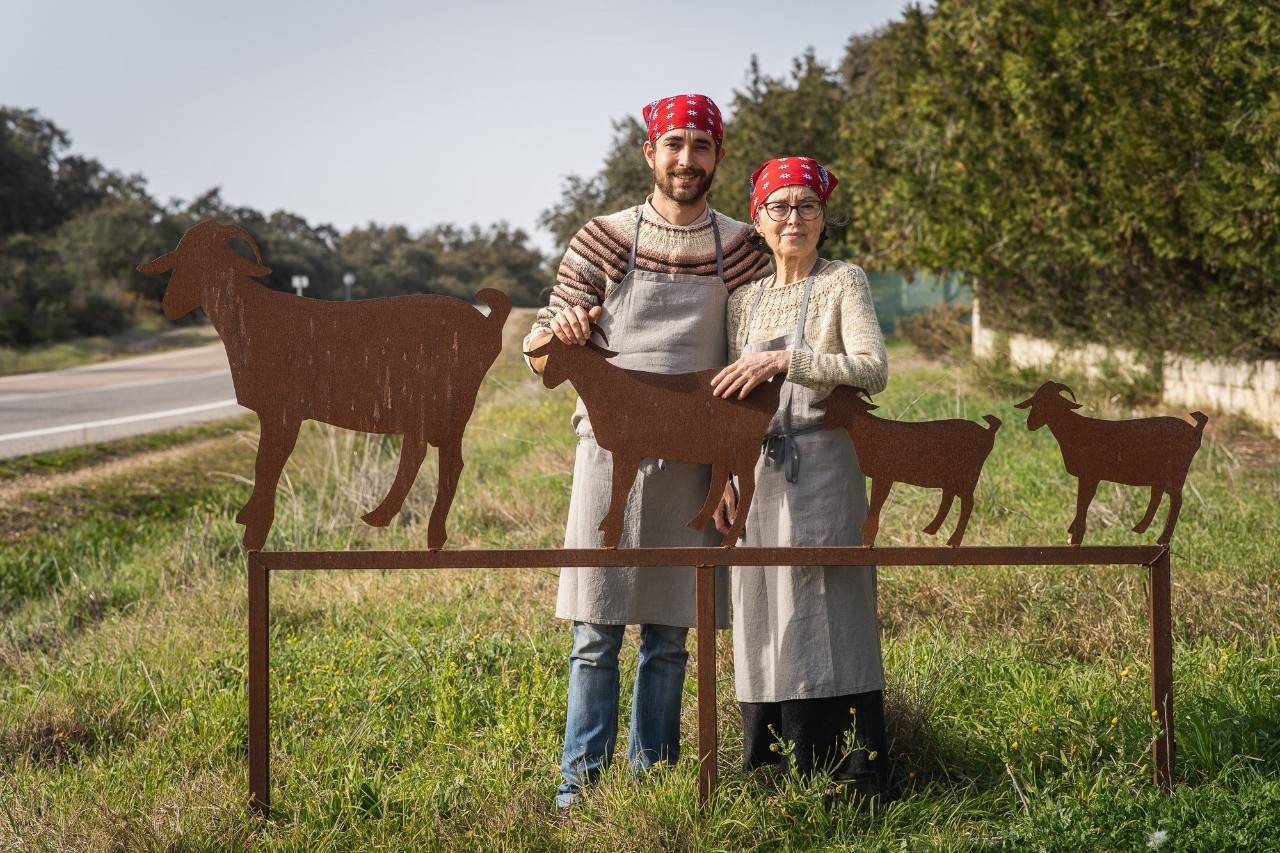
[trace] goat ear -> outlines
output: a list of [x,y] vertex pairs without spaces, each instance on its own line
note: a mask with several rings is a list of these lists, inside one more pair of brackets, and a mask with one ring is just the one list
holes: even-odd
[[607,349],[594,342],[595,341],[588,340],[585,345],[588,348],[600,354],[607,359],[613,358],[619,354],[617,352]]
[[137,266],[137,271],[145,275],[158,275],[168,271],[172,270],[176,263],[175,252],[169,252],[154,259],[148,262],[143,263]]
[[1064,400],[1069,409],[1078,409],[1083,405],[1073,401],[1068,401]]
[[1018,409],[1025,409],[1030,408],[1033,402],[1033,398],[1029,398],[1025,400],[1015,404],[1014,403],[1014,407]]
[[547,354],[549,346],[549,342],[536,347],[530,351],[524,351],[524,355],[527,357],[532,358],[540,357]]

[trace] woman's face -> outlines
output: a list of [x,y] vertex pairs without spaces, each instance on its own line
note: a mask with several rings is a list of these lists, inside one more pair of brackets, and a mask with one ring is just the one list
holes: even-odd
[[[812,188],[801,186],[788,186],[777,190],[770,194],[756,213],[755,225],[774,254],[781,257],[804,257],[816,252],[818,241],[825,225],[825,209],[811,220],[805,220],[795,207],[808,203],[822,207],[820,197]],[[787,212],[784,221],[777,221],[769,215],[768,206],[776,203],[786,203],[794,206]]]

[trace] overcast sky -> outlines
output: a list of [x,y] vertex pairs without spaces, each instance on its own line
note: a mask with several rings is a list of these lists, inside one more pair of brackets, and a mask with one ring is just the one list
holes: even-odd
[[444,221],[488,223],[502,218],[529,231],[544,249],[551,239],[536,226],[537,214],[555,201],[566,173],[594,174],[611,138],[611,119],[637,114],[648,100],[686,90],[707,93],[726,110],[754,52],[766,73],[781,76],[808,45],[828,64],[838,60],[848,37],[899,18],[903,0],[826,0],[796,4],[749,2],[469,2],[241,2],[0,0],[0,105],[35,108],[71,134],[74,151],[98,158],[109,168],[144,174],[157,198],[190,197],[219,185],[228,201],[269,211],[284,208],[343,229],[371,221],[404,223],[416,229]]

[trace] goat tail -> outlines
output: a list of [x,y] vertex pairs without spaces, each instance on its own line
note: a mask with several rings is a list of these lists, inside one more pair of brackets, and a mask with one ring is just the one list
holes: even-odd
[[1195,411],[1190,414],[1192,418],[1196,423],[1196,431],[1202,433],[1206,424],[1207,424],[1208,418],[1205,414],[1199,411]]
[[993,415],[988,414],[983,416],[983,418],[988,424],[989,431],[993,433],[999,429],[1002,425],[1002,421]]
[[499,329],[504,325],[511,309],[510,298],[504,293],[492,288],[485,288],[476,293],[476,298],[488,306],[490,310],[488,318]]

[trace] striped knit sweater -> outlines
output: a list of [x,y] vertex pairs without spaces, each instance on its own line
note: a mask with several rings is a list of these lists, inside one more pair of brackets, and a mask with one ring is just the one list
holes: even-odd
[[[632,207],[613,214],[592,219],[572,239],[561,263],[548,305],[539,310],[532,328],[523,345],[526,350],[531,337],[549,330],[550,318],[572,304],[588,309],[599,304],[625,277],[636,224],[636,208]],[[716,274],[714,237],[708,215],[689,226],[671,225],[647,202],[640,208],[645,219],[639,234],[636,263],[637,270],[652,272],[712,276]],[[746,244],[751,227],[717,212],[715,218],[720,233],[726,282],[730,291],[767,273],[771,258]]]

